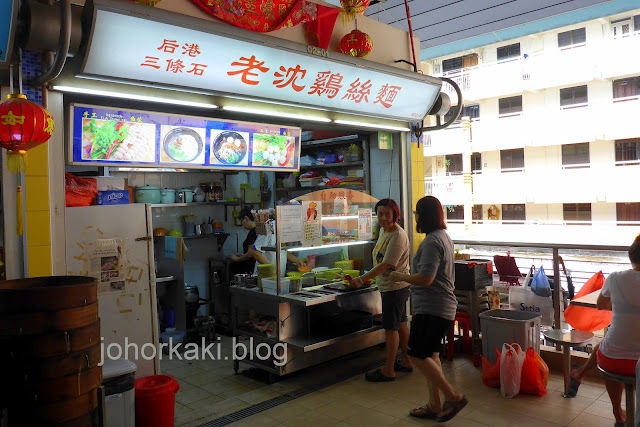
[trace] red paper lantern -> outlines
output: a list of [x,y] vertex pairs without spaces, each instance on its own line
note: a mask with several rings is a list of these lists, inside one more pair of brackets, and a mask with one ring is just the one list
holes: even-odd
[[0,147],[22,154],[28,150],[49,140],[52,134],[54,127],[54,121],[51,113],[41,106],[26,99],[25,95],[17,94],[11,94],[7,96],[8,100],[0,103]]
[[340,51],[343,53],[362,58],[366,57],[373,49],[373,44],[369,35],[359,30],[353,30],[342,38],[340,45]]
[[345,12],[345,16],[347,21],[353,20],[356,14],[364,14],[364,12],[369,5],[371,0],[340,0],[340,4],[341,4]]

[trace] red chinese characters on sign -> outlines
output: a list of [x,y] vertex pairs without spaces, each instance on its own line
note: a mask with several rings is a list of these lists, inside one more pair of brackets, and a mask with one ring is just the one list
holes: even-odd
[[[303,79],[306,75],[306,70],[301,69],[297,64],[295,68],[284,69],[286,68],[280,65],[279,71],[274,72],[274,76],[279,79],[273,81],[274,85],[279,88],[283,88],[289,85],[296,91],[298,92],[302,91],[305,87],[304,85],[302,86],[296,84],[297,78]],[[285,77],[289,79],[285,81]]]
[[311,86],[311,91],[307,94],[313,94],[315,93],[319,96],[326,94],[329,99],[335,98],[339,92],[342,87],[341,83],[343,78],[339,73],[334,74],[329,71],[325,72],[319,72],[314,83]]
[[370,90],[372,86],[370,79],[363,83],[361,83],[359,78],[354,82],[350,84],[350,88],[347,90],[347,94],[341,99],[353,100],[356,104],[362,102],[363,100],[368,103],[368,95],[370,95]]
[[[164,72],[170,72],[175,74],[184,72],[182,71],[188,65],[181,59],[172,58],[168,59],[165,59],[167,66]],[[177,40],[172,40],[164,39],[162,44],[155,49],[165,53],[175,54],[180,45]],[[181,46],[183,56],[184,55],[194,58],[201,53],[200,46],[194,43],[186,43]],[[139,65],[142,67],[150,67],[156,69],[160,69],[160,57],[150,56],[145,56],[145,60]],[[190,63],[191,69],[185,71],[194,75],[195,76],[202,76],[208,65],[196,63]]]
[[390,108],[398,93],[402,88],[398,86],[391,86],[384,84],[378,93],[376,101],[374,101],[374,104],[379,103],[386,108]]
[[270,68],[264,67],[265,61],[259,61],[255,58],[255,54],[251,58],[241,57],[239,61],[232,62],[231,66],[236,67],[243,67],[242,69],[235,71],[230,71],[226,73],[230,76],[241,74],[242,75],[241,79],[243,83],[251,85],[255,85],[259,84],[259,81],[251,80],[248,78],[251,76],[256,77],[259,75],[252,71],[256,70],[265,73],[270,70],[268,69]]

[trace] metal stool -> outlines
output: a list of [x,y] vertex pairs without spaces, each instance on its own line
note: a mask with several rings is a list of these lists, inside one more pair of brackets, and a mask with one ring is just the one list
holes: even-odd
[[563,368],[564,380],[564,388],[563,395],[564,397],[570,382],[569,374],[571,369],[571,348],[583,346],[590,341],[594,337],[594,333],[576,330],[566,331],[555,329],[551,329],[543,333],[546,339],[562,346],[564,355],[564,364]]
[[625,385],[625,392],[626,414],[627,412],[625,427],[634,427],[635,407],[635,391],[636,377],[635,375],[631,376],[621,375],[607,371],[598,364],[598,368],[604,377],[609,380],[622,383]]

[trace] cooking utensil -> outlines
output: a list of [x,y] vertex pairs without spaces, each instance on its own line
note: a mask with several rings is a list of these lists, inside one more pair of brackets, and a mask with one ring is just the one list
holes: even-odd
[[166,188],[160,190],[161,196],[161,203],[166,204],[170,204],[175,202],[176,196],[175,197],[176,190],[174,189],[170,189]]
[[188,303],[195,303],[199,302],[199,291],[197,286],[193,285],[189,285],[185,283],[184,287],[185,295],[185,302]]
[[176,191],[175,200],[176,203],[192,203],[193,201],[193,192],[192,190],[187,188],[183,188]]
[[[172,130],[167,133],[163,141],[163,147],[166,154],[172,159],[178,162],[190,162],[196,159],[202,152],[204,145],[201,137],[195,130],[188,128],[180,127]],[[197,145],[197,150],[192,150],[184,151],[184,143],[192,143],[192,138],[194,139]]]
[[134,191],[134,195],[136,203],[146,203],[157,204],[161,202],[161,193],[159,187],[145,186],[141,187],[136,187]]
[[196,236],[201,235],[202,233],[202,225],[200,224],[195,224],[194,227],[194,231]]

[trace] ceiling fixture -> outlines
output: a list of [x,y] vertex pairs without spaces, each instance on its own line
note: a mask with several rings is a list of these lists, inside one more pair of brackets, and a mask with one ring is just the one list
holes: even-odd
[[181,100],[177,99],[134,94],[84,88],[60,85],[54,85],[51,89],[68,93],[75,93],[108,97],[115,98],[123,98],[133,100],[170,104],[207,109],[215,109],[220,108],[216,105],[198,102]]
[[398,131],[405,132],[409,132],[411,129],[408,127],[395,126],[387,125],[383,125],[370,123],[341,120],[334,120],[334,123],[354,126],[381,129]]
[[273,111],[264,110],[247,108],[231,106],[224,106],[223,109],[229,111],[244,113],[270,116],[287,118],[307,121],[326,122],[331,122],[331,119],[323,117],[303,115]]

